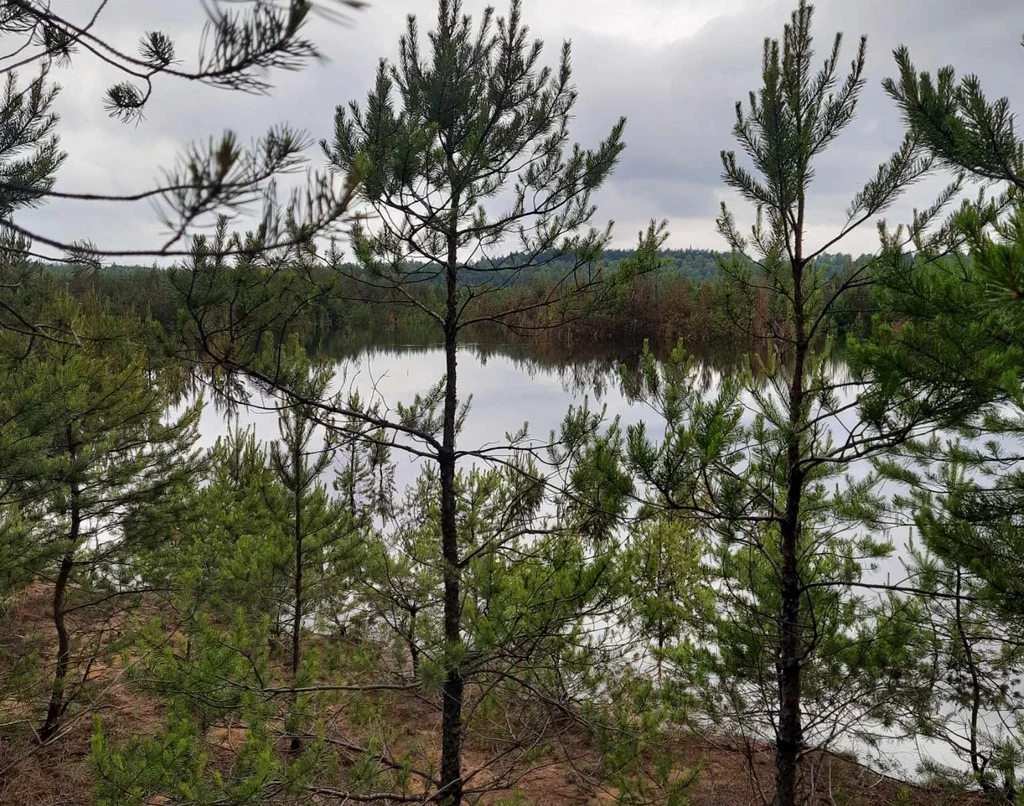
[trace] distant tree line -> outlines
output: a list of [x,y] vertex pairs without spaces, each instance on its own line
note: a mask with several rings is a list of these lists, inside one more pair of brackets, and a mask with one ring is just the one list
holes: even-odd
[[[711,345],[743,351],[769,332],[772,317],[766,293],[742,299],[729,292],[728,276],[721,269],[729,255],[709,250],[662,250],[655,273],[635,277],[582,318],[557,319],[548,305],[540,305],[569,266],[568,261],[545,254],[538,257],[539,268],[528,279],[499,272],[500,290],[490,294],[482,309],[494,313],[511,307],[520,311],[498,327],[482,322],[473,328],[475,337],[528,345],[558,344],[570,353],[577,344],[599,347],[613,354],[634,354],[648,340],[659,355],[667,356],[680,339],[700,349]],[[354,348],[375,340],[398,339],[416,342],[427,333],[429,322],[417,306],[381,308],[380,303],[395,299],[392,291],[371,288],[360,277],[361,267],[350,263],[337,267],[341,274],[331,277],[332,294],[311,301],[301,319],[294,322],[295,332],[312,344],[338,343]],[[173,333],[187,312],[166,268],[112,265],[99,272],[76,270],[53,264],[39,267],[77,300],[95,296],[116,313],[149,316]],[[843,292],[841,304],[830,314],[840,332],[867,333],[879,307],[867,288],[852,288]],[[422,263],[408,266],[409,274],[425,279],[410,285],[409,293],[426,306],[438,303],[444,291],[437,269]],[[815,260],[829,279],[867,259],[829,253]],[[613,272],[636,257],[635,250],[605,250],[600,261],[604,271]],[[496,266],[516,259],[512,256],[493,262]]]

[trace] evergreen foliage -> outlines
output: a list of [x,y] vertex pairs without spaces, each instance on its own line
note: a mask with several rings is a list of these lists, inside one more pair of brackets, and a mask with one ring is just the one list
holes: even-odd
[[[862,597],[857,591],[865,576],[893,547],[878,535],[882,509],[874,475],[855,479],[847,471],[853,462],[886,451],[934,425],[922,416],[876,417],[866,403],[885,397],[869,374],[846,378],[830,365],[836,318],[844,292],[873,284],[876,260],[867,258],[830,273],[817,259],[859,226],[876,218],[931,166],[911,136],[854,195],[841,230],[821,244],[812,245],[805,234],[814,211],[808,200],[816,160],[853,119],[864,83],[866,42],[862,37],[848,74],[839,73],[842,36],[837,33],[819,68],[813,65],[812,7],[802,2],[779,40],[765,41],[761,88],[750,96],[749,109],[737,103],[734,134],[749,162],[748,168],[734,152],[723,151],[723,178],[757,213],[749,235],[743,235],[725,205],[717,223],[735,258],[723,265],[733,298],[748,299],[763,291],[773,325],[758,337],[765,342],[764,386],[754,383],[751,371],[723,381],[706,395],[681,353],[662,375],[650,353],[631,391],[654,405],[665,416],[664,434],[656,441],[642,424],[631,429],[627,440],[631,468],[650,490],[652,506],[685,513],[699,525],[709,546],[706,562],[717,601],[698,632],[683,635],[676,656],[681,688],[699,691],[697,699],[715,725],[726,724],[753,743],[766,739],[774,751],[775,777],[766,797],[778,806],[807,802],[813,772],[807,749],[828,747],[838,736],[856,734],[870,742],[872,733],[889,724],[900,696],[896,669],[910,639],[896,599]],[[941,207],[942,199],[914,225],[919,230],[927,226]]]
[[190,447],[196,438],[197,406],[166,422],[166,411],[172,397],[165,383],[153,374],[145,352],[124,332],[132,325],[93,309],[81,307],[66,297],[51,301],[51,316],[72,326],[85,340],[77,345],[46,339],[27,355],[18,357],[17,370],[5,379],[7,402],[16,410],[33,410],[33,416],[14,420],[38,449],[23,457],[16,489],[34,520],[29,552],[11,563],[52,580],[52,619],[57,642],[49,699],[38,735],[46,742],[59,730],[60,720],[89,678],[89,668],[127,626],[101,630],[98,635],[75,636],[72,614],[87,608],[117,604],[146,588],[126,560],[135,545],[163,537],[149,531],[149,511],[194,472],[196,459]]
[[[887,89],[908,124],[904,142],[853,195],[845,221],[820,241],[811,193],[819,158],[849,128],[865,85],[866,40],[843,71],[841,34],[815,55],[812,6],[800,1],[780,39],[765,40],[760,87],[735,109],[738,152],[722,152],[723,182],[754,210],[749,230],[724,205],[716,224],[730,251],[665,250],[666,226],[652,221],[633,251],[609,249],[611,226],[595,226],[595,198],[624,151],[622,119],[591,149],[568,135],[577,100],[567,43],[548,67],[514,0],[506,17],[464,15],[459,0],[439,0],[435,29],[424,37],[414,16],[364,101],[337,108],[309,208],[273,209],[251,233],[233,233],[223,215],[212,235],[186,239],[200,219],[245,203],[277,171],[296,164],[301,137],[275,129],[247,156],[230,137],[190,152],[162,190],[173,235],[155,254],[187,253],[174,269],[119,266],[88,275],[41,261],[17,214],[52,197],[61,155],[50,72],[78,46],[94,55],[103,41],[32,0],[0,10],[0,37],[18,40],[42,72],[26,86],[9,70],[0,109],[0,800],[36,752],[72,764],[64,742],[92,717],[87,774],[96,804],[528,803],[521,787],[568,776],[567,790],[634,806],[682,806],[717,768],[690,762],[720,739],[736,745],[746,767],[745,795],[772,806],[818,803],[827,766],[830,799],[860,802],[831,771],[852,769],[851,749],[884,766],[889,741],[922,742],[921,788],[878,780],[871,801],[1017,804],[1024,761],[1021,682],[1024,677],[1024,454],[1024,317],[1024,153],[1007,100],[988,101],[977,77],[919,72],[901,47]],[[470,340],[509,335],[535,347],[650,342],[611,382],[646,416],[614,419],[588,399],[607,391],[612,360],[589,364],[568,381],[581,398],[546,437],[521,430],[467,445],[473,409],[464,374]],[[110,65],[133,79],[113,85],[106,100],[115,117],[137,120],[161,75],[239,90],[266,90],[265,68],[295,68],[317,52],[301,35],[311,4],[255,2],[236,14],[213,2],[209,43],[193,69],[179,62],[167,35],[147,34],[138,57],[107,48]],[[402,332],[440,346],[445,373],[404,402],[340,371],[330,338]],[[895,229],[878,220],[911,184],[941,169],[952,177],[934,203]],[[725,336],[745,348],[740,369],[721,373],[686,350]],[[856,228],[878,222],[879,251],[856,258],[836,251]],[[359,205],[346,260],[337,242],[318,239],[353,204]],[[225,429],[211,446],[198,448],[205,388]],[[94,263],[105,250],[41,238],[73,264]],[[970,178],[996,186],[943,216]]]

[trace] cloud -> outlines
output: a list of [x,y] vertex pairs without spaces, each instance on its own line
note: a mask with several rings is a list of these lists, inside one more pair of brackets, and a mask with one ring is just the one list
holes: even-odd
[[[534,35],[546,40],[548,61],[555,60],[561,39],[572,39],[574,78],[581,95],[572,134],[587,146],[597,143],[621,114],[627,116],[627,149],[619,168],[597,197],[600,219],[616,219],[616,242],[627,245],[650,217],[670,218],[673,246],[722,247],[712,225],[720,200],[733,198],[721,183],[719,151],[733,147],[734,104],[758,87],[763,38],[779,36],[794,4],[753,0],[524,0],[524,17]],[[59,100],[63,141],[70,156],[58,182],[61,190],[140,190],[152,183],[187,142],[219,135],[227,127],[249,139],[282,120],[307,130],[316,138],[329,135],[335,105],[364,97],[381,56],[394,56],[407,12],[419,15],[422,32],[432,29],[436,11],[432,0],[376,0],[344,26],[318,19],[310,31],[330,60],[294,74],[277,74],[271,96],[250,96],[169,80],[159,82],[156,98],[144,121],[131,127],[106,118],[100,99],[111,74],[82,57],[58,78],[66,87]],[[892,48],[906,43],[920,68],[933,70],[951,61],[961,73],[977,72],[990,95],[1008,95],[1019,110],[1024,107],[1016,84],[1024,56],[1018,41],[1024,26],[1016,0],[992,0],[971,6],[954,0],[828,0],[817,4],[816,33],[820,51],[827,47],[835,30],[847,33],[844,62],[849,61],[861,32],[869,37],[868,81],[857,118],[817,166],[810,231],[822,237],[839,226],[851,195],[899,143],[903,129],[896,110],[880,88],[880,79],[893,73]],[[64,203],[23,215],[23,222],[62,238],[88,238],[101,245],[136,248],[152,245],[161,232],[149,205],[121,206]],[[161,28],[182,38],[181,57],[190,59],[202,21],[200,3],[111,0],[96,29],[129,48],[144,29]],[[906,219],[911,206],[926,204],[939,181],[915,189],[889,214],[892,221]],[[857,253],[875,248],[874,228],[867,227],[841,246]],[[84,0],[68,0],[59,8],[81,16],[91,8]],[[485,3],[467,0],[464,10],[478,16]],[[322,165],[318,150],[309,152],[314,166]],[[749,220],[749,210],[736,207],[741,220]]]

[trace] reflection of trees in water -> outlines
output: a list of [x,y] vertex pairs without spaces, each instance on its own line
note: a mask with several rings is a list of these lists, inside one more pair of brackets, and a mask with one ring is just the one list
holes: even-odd
[[[600,399],[613,389],[622,394],[622,373],[634,373],[639,371],[643,342],[614,345],[603,343],[577,343],[570,345],[551,339],[509,339],[478,332],[475,339],[460,344],[460,351],[473,356],[484,367],[493,357],[507,360],[519,371],[534,379],[539,374],[557,377],[566,393],[575,395],[590,394]],[[420,353],[425,354],[438,350],[441,346],[430,333],[413,331],[406,332],[369,333],[360,338],[336,337],[311,347],[324,351],[332,358],[341,363],[358,358],[379,358]],[[699,383],[706,388],[711,388],[721,376],[737,373],[745,367],[749,358],[755,377],[760,362],[755,358],[751,344],[697,344],[692,350]],[[668,361],[673,350],[655,345],[652,349],[659,361]]]
[[[566,345],[550,340],[512,340],[484,336],[460,345],[460,352],[473,357],[482,367],[495,358],[503,360],[532,379],[542,376],[557,378],[566,393],[577,397],[589,395],[600,401],[611,392],[628,397],[623,377],[634,377],[640,370],[643,343],[611,346],[603,343]],[[393,357],[435,353],[442,347],[429,331],[418,332],[414,329],[407,332],[368,333],[358,338],[340,335],[307,345],[307,349],[326,356],[338,363],[338,375],[342,386],[352,363],[358,359],[383,360]],[[706,391],[716,387],[722,377],[737,374],[749,366],[753,383],[761,388],[770,381],[764,371],[767,356],[760,354],[756,345],[735,343],[685,345],[692,357],[697,387]],[[208,405],[223,415],[235,413],[239,403],[260,390],[240,378],[210,373],[200,366],[176,379],[177,403],[184,403],[205,392]],[[830,363],[832,376],[850,375],[840,349]],[[651,351],[660,362],[671,360],[672,349],[654,346]],[[787,366],[778,365],[776,382],[788,380]],[[214,387],[223,394],[209,394]]]
[[[224,419],[238,415],[241,407],[248,406],[259,408],[273,409],[279,399],[278,394],[240,373],[225,373],[221,368],[213,368],[205,364],[195,364],[188,373],[174,372],[171,383],[170,400],[172,408],[176,409],[195,402],[202,395],[205,407],[211,408]],[[338,376],[344,378],[344,371],[339,371]]]

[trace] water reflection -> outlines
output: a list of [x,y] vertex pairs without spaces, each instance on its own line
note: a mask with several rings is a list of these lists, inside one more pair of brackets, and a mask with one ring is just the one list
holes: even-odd
[[[615,350],[579,345],[571,349],[547,343],[470,342],[459,347],[460,398],[473,401],[459,441],[464,448],[488,446],[495,456],[508,449],[502,435],[518,431],[527,422],[534,444],[542,444],[559,424],[570,406],[594,401],[604,409],[607,418],[619,418],[623,426],[644,421],[655,434],[662,424],[657,412],[630,399],[623,376],[639,371],[642,344],[624,345]],[[377,399],[392,409],[399,402],[407,403],[437,383],[445,369],[443,350],[438,342],[378,339],[366,344],[343,339],[321,346],[321,352],[336,361],[337,388],[358,392],[365,399]],[[278,436],[274,397],[237,379],[197,377],[192,395],[212,380],[229,385],[232,400],[249,399],[251,406],[225,406],[224,398],[206,395],[214,403],[206,408],[201,425],[203,444],[210,445],[230,427],[252,427],[260,440],[271,440]],[[783,394],[790,377],[784,365],[768,373],[768,357],[730,346],[704,349],[694,354],[697,388],[711,395],[725,377],[749,369],[751,383],[761,388],[776,387]],[[956,766],[956,760],[947,749],[933,742],[884,737],[875,753],[901,765],[905,774],[911,773],[922,755]],[[865,576],[868,582],[895,582],[905,575],[903,561],[909,528],[893,528],[890,536],[898,549]],[[822,371],[829,384],[854,384],[855,379],[839,353],[826,360]],[[412,483],[423,467],[421,460],[398,454],[395,480],[400,490]],[[844,410],[830,421],[830,428],[854,428],[856,411]],[[868,470],[866,461],[848,468],[855,479]],[[843,394],[854,395],[857,387],[851,386]],[[663,361],[669,357],[663,352],[656,356]]]
[[[553,340],[517,340],[476,338],[459,344],[459,356],[471,359],[470,365],[484,367],[497,359],[533,381],[540,376],[558,378],[566,394],[602,400],[610,393],[622,393],[621,374],[638,371],[644,348],[643,341],[611,346],[604,344],[566,344]],[[365,359],[375,361],[407,355],[429,355],[441,350],[443,343],[433,338],[411,338],[398,335],[378,336],[368,339],[337,337],[310,345],[310,349],[344,364]],[[737,343],[687,345],[687,352],[694,356],[701,386],[710,390],[721,376],[752,369],[752,376],[762,382],[766,380],[759,369],[766,361],[751,346]],[[662,362],[670,360],[672,349],[654,347],[652,352]]]

